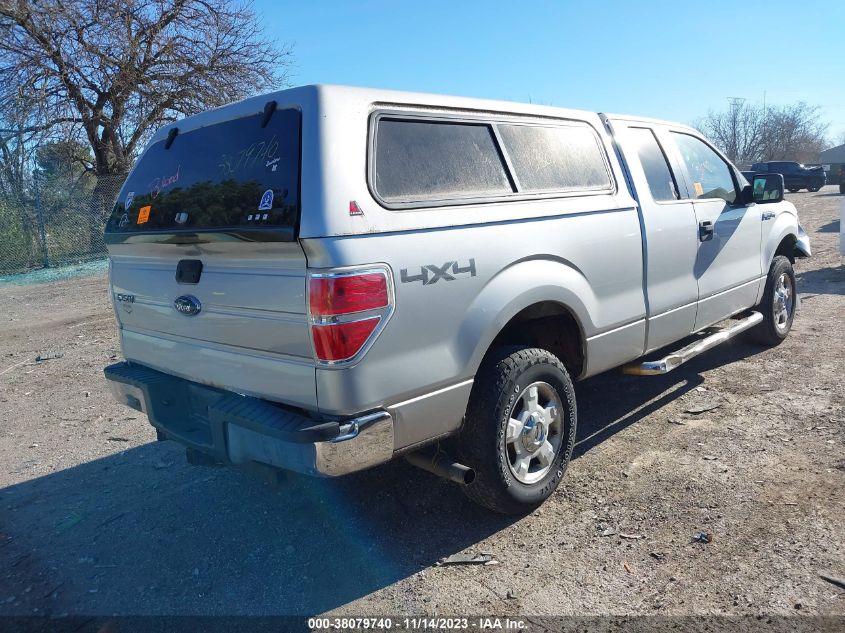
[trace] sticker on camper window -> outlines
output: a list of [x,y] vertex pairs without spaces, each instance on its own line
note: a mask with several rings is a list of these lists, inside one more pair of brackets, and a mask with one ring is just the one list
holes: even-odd
[[124,203],[125,207],[126,208],[124,209],[128,211],[134,199],[135,194],[133,190],[127,193]]
[[149,206],[140,207],[137,222],[137,224],[144,224],[148,222],[151,210],[151,206],[147,205]]
[[278,164],[280,160],[280,156],[266,162],[265,165],[266,170],[273,172],[277,171]]
[[273,206],[273,200],[274,196],[273,191],[268,189],[263,193],[258,209],[259,211],[272,210]]
[[694,189],[697,196],[702,196],[704,192],[702,184],[699,182],[695,182],[694,185]]

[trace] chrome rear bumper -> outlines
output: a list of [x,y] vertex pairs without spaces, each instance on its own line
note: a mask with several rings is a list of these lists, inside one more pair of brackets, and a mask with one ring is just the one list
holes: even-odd
[[349,418],[318,420],[262,400],[195,383],[135,364],[118,363],[103,370],[111,391],[118,401],[146,414],[151,424],[164,436],[227,464],[238,465],[254,462],[312,475],[334,477],[365,469],[390,460],[394,450],[393,418],[387,411],[376,411]]

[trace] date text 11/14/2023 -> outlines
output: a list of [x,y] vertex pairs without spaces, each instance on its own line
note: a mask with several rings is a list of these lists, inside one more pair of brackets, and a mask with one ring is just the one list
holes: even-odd
[[525,620],[508,618],[488,617],[469,618],[465,617],[408,617],[398,618],[374,617],[370,618],[360,617],[350,617],[324,618],[309,618],[307,624],[312,631],[398,630],[419,631],[462,630],[505,630],[520,631],[525,630]]

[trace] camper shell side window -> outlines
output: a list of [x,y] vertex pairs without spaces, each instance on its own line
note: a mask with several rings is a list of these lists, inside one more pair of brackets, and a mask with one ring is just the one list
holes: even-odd
[[446,115],[413,114],[406,112],[378,111],[372,115],[369,128],[368,185],[373,196],[383,207],[394,210],[564,197],[579,195],[606,195],[615,193],[615,184],[606,152],[595,129],[585,121],[488,118],[470,118]]

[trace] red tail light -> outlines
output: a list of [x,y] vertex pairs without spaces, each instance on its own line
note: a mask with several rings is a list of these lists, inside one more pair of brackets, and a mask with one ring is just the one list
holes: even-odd
[[312,327],[312,334],[316,356],[319,360],[328,361],[339,361],[353,357],[361,349],[380,321],[380,317],[362,320],[328,325],[316,325]]
[[392,312],[392,293],[391,280],[387,270],[379,267],[359,270],[347,270],[334,273],[314,273],[309,277],[308,300],[311,334],[316,358],[320,363],[333,364],[354,359],[377,335]]
[[369,273],[365,274],[334,277],[315,277],[310,280],[309,297],[311,315],[327,316],[345,314],[388,307],[388,296],[387,281],[384,273]]

